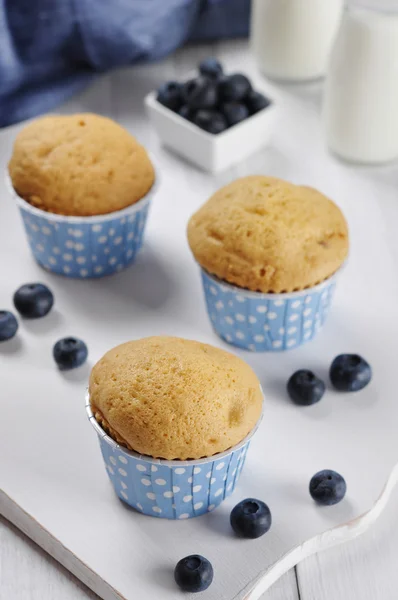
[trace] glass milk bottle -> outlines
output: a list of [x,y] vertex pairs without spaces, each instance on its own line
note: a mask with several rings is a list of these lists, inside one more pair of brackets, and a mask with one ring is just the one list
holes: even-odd
[[324,120],[327,142],[331,150],[344,159],[352,162],[373,164],[387,162],[398,157],[398,3],[384,0],[362,1],[351,1],[346,11],[331,56],[325,88],[324,107]]
[[255,58],[261,71],[266,75],[272,78],[288,81],[303,81],[318,78],[324,75],[330,50],[341,19],[343,10],[344,0],[252,0],[251,33],[251,43]]

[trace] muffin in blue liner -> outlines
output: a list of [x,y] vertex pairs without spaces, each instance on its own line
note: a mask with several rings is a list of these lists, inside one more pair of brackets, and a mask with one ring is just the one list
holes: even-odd
[[103,215],[84,217],[65,216],[47,212],[34,207],[18,195],[13,188],[8,174],[7,182],[20,211],[33,256],[42,267],[51,272],[73,278],[95,278],[109,275],[122,270],[134,262],[141,247],[150,203],[158,184],[154,183],[148,194],[136,203],[122,210]]
[[326,320],[332,300],[340,270],[328,279],[316,286],[296,292],[279,294],[254,292],[235,286],[220,280],[201,269],[205,297],[208,313],[215,332],[227,342],[243,349],[254,351],[282,351],[296,348],[314,337]]
[[226,498],[233,493],[245,461],[251,439],[257,429],[261,419],[250,433],[237,445],[226,451],[207,458],[185,461],[156,459],[133,452],[118,444],[103,430],[94,417],[87,393],[86,408],[88,417],[98,436],[101,450],[108,476],[118,497],[125,503],[146,515],[175,520],[192,518],[212,511]]

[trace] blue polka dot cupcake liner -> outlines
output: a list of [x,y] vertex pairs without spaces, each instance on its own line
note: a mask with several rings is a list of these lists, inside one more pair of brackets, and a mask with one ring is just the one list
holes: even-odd
[[227,451],[208,458],[184,461],[156,459],[130,451],[116,443],[100,426],[92,413],[89,400],[87,395],[86,406],[88,417],[98,436],[102,455],[107,473],[117,495],[121,500],[138,511],[149,516],[174,520],[181,520],[196,517],[212,511],[221,504],[223,500],[232,494],[242,471],[251,439],[258,427],[259,423],[242,442]]
[[237,347],[256,352],[269,351],[273,352],[293,349],[313,339],[326,320],[335,290],[337,279],[341,269],[333,276],[316,286],[296,292],[279,294],[269,294],[249,291],[219,280],[201,268],[205,298],[210,320],[215,331],[223,340]]
[[7,175],[9,187],[18,205],[31,250],[36,261],[46,270],[59,275],[81,279],[103,277],[123,270],[134,262],[142,246],[149,206],[157,187],[157,182],[145,197],[136,203],[122,210],[104,215],[85,217],[64,216],[46,212],[34,207],[17,195]]

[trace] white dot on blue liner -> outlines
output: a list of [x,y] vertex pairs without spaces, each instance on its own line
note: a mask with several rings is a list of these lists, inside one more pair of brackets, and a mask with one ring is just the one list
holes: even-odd
[[259,334],[255,335],[254,338],[255,342],[260,343],[264,341],[265,337],[263,335]]
[[223,488],[219,488],[215,493],[214,496],[216,497],[220,496],[223,492]]
[[175,474],[180,475],[185,473],[185,468],[176,468],[174,471]]
[[237,331],[236,334],[235,333],[237,339],[243,340],[245,338],[245,334],[241,331]]
[[94,268],[94,272],[97,274],[101,274],[103,271],[103,267],[101,266],[97,266]]
[[194,474],[197,474],[201,472],[201,468],[199,467],[195,467],[193,471]]
[[192,495],[187,495],[183,497],[183,502],[186,503],[190,502],[192,499]]
[[311,303],[312,299],[311,296],[307,296],[305,299],[305,304],[307,304]]
[[232,342],[232,336],[230,334],[226,334],[225,337],[225,338],[228,342]]
[[162,479],[163,478],[159,478],[155,480],[155,483],[160,486],[166,485],[166,480]]
[[109,262],[110,265],[115,265],[117,262],[117,258],[115,257],[111,257],[108,262]]
[[248,321],[249,319],[249,323],[253,324],[257,322],[257,318],[254,316],[249,316]]
[[151,472],[156,472],[158,471],[158,467],[154,465],[152,465],[151,468]]
[[107,236],[101,236],[98,238],[98,242],[101,244],[105,244],[107,241]]
[[206,474],[206,478],[208,478],[208,480],[211,476],[211,471],[210,471]]
[[311,320],[306,320],[303,325],[304,329],[307,329],[311,327],[313,323],[313,321]]
[[119,236],[114,239],[114,245],[120,245],[122,243],[123,239],[121,236]]
[[127,464],[128,462],[126,458],[124,456],[120,455],[118,456],[118,460],[124,464]]
[[228,484],[227,489],[229,492],[232,488],[233,484],[232,482]]
[[307,308],[303,311],[303,315],[305,316],[309,316],[311,314],[312,310],[311,308]]
[[287,347],[292,347],[297,344],[296,340],[288,340],[287,345]]
[[109,465],[107,465],[107,468],[109,472],[113,475],[114,475],[114,471],[112,467]]
[[127,240],[130,241],[132,241],[134,238],[134,234],[135,233],[131,232],[127,235]]
[[240,295],[236,295],[236,301],[240,303],[244,303],[245,302],[245,298],[244,297]]
[[151,484],[151,483],[150,479],[146,478],[142,478],[141,481],[141,483],[145,486],[150,486]]
[[214,510],[215,508],[215,506],[216,505],[212,504],[208,506],[208,512],[210,512]]
[[284,305],[284,300],[275,300],[273,303],[274,306],[279,307]]
[[286,334],[285,333],[285,330],[282,326],[279,330],[279,334],[282,335]]
[[123,489],[127,489],[128,486],[122,481],[120,481],[120,484]]
[[119,467],[118,472],[123,476],[127,476],[127,472],[124,469],[120,468]]
[[79,271],[81,276],[83,277],[87,277],[89,272],[88,271],[87,269],[82,269]]
[[142,465],[138,464],[137,466],[136,464],[136,469],[139,471],[144,472],[146,471],[146,467]]
[[71,254],[66,254],[68,253],[64,254],[63,253],[63,258],[64,260],[70,262],[68,261],[72,261],[73,257]]
[[176,486],[173,486],[172,489],[173,493],[178,493],[180,491],[180,487]]
[[278,348],[282,347],[282,341],[280,340],[276,340],[272,342],[272,345],[274,348]]
[[295,300],[297,301],[292,302],[291,306],[293,306],[291,307],[295,309],[297,308],[301,305],[301,301],[299,300]]
[[270,331],[270,326],[267,324],[265,324],[263,329],[267,332]]
[[69,266],[65,265],[63,268],[64,273],[70,273],[71,270]]
[[298,320],[299,316],[298,314],[293,314],[289,317],[289,321],[291,322],[295,322],[294,321]]
[[115,229],[114,228],[110,228],[108,232],[109,234],[109,236],[114,236],[115,232]]
[[122,497],[126,500],[128,500],[128,496],[126,492],[122,491],[120,493]]
[[109,247],[105,247],[104,250],[104,254],[108,255],[110,252],[110,251]]
[[234,320],[229,316],[227,316],[226,315],[225,320],[228,324],[232,325],[234,324]]
[[201,485],[197,485],[193,487],[193,492],[195,493],[199,492],[202,488],[202,486]]
[[173,492],[169,491],[165,491],[167,492],[164,492],[163,496],[166,498],[172,498],[173,496]]
[[84,246],[82,243],[75,243],[75,246],[74,247],[76,251],[83,251],[85,247]]
[[210,286],[209,290],[212,295],[217,295],[218,293],[217,289],[213,286]]
[[92,226],[92,231],[95,232],[100,232],[102,229],[102,225],[98,224]]
[[222,301],[217,301],[215,305],[216,310],[222,310],[224,307],[224,305]]
[[153,500],[155,500],[156,499],[156,495],[152,492],[148,492],[146,495],[148,499]]
[[156,514],[160,514],[162,513],[162,509],[156,506],[155,506],[153,507],[152,508],[153,512],[158,513]]
[[132,257],[133,253],[133,250],[131,249],[129,249],[126,254],[127,258],[128,258]]
[[212,484],[216,482],[216,478],[213,477],[213,479],[212,477],[210,483]]
[[224,468],[225,464],[226,463],[222,462],[220,463],[216,466],[216,470],[220,470]]
[[49,263],[53,265],[55,265],[57,262],[57,260],[53,257],[49,257]]
[[111,463],[115,466],[116,466],[117,462],[115,458],[112,456],[111,455],[109,459]]
[[244,322],[245,320],[245,316],[243,314],[237,313],[235,316],[236,320],[240,322]]
[[67,240],[65,243],[66,248],[71,249],[75,248],[74,247],[74,242],[71,240]]
[[294,327],[290,327],[287,332],[290,336],[291,335],[297,332],[297,327],[293,326]]
[[44,249],[43,245],[39,243],[39,244],[36,245],[36,249],[40,252],[43,252],[44,250]]
[[198,510],[203,507],[203,502],[199,502],[194,504],[194,509],[197,510]]
[[42,233],[45,235],[51,235],[51,229],[49,227],[45,226],[43,226],[42,229]]
[[60,254],[60,250],[59,247],[55,246],[52,248],[52,252],[57,255]]
[[85,264],[86,260],[87,259],[83,256],[79,256],[78,258],[77,256],[76,262],[79,264]]
[[187,483],[192,483],[193,481],[193,477],[189,477],[187,481],[189,482]]
[[262,313],[268,312],[267,311],[267,307],[262,305],[258,306],[257,305],[256,311],[257,309],[257,312],[261,314]]
[[139,503],[137,503],[137,508],[142,511],[143,509],[142,505]]
[[188,513],[184,513],[182,514],[177,518],[182,519],[188,519],[190,515]]
[[39,230],[39,227],[34,223],[31,224],[31,229],[36,232],[40,231]]
[[268,319],[271,320],[275,320],[277,317],[278,316],[277,313],[273,312],[269,312],[268,315]]

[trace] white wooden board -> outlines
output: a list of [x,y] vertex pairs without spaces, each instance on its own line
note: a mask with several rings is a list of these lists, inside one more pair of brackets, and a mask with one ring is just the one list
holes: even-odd
[[[0,435],[0,510],[105,599],[162,597],[166,600],[181,597],[172,580],[173,567],[180,557],[196,551],[205,555],[214,563],[216,578],[206,594],[208,600],[254,599],[293,562],[281,560],[289,551],[316,536],[309,550],[316,551],[340,536],[322,536],[323,532],[356,518],[375,503],[398,458],[397,420],[398,410],[395,399],[395,359],[398,339],[397,284],[383,213],[395,214],[393,187],[381,177],[367,179],[328,156],[322,143],[316,106],[289,90],[270,89],[280,102],[281,121],[272,146],[232,170],[215,178],[205,176],[159,148],[145,120],[140,98],[169,73],[159,67],[135,71],[134,77],[124,72],[115,73],[113,82],[123,88],[113,114],[154,152],[163,182],[150,215],[146,245],[135,267],[103,281],[72,281],[45,274],[31,259],[16,209],[3,188],[0,210],[1,307],[11,307],[12,292],[24,281],[42,280],[49,283],[57,298],[54,312],[42,321],[22,324],[18,338],[0,348],[2,382]],[[256,369],[267,395],[267,409],[260,431],[255,438],[236,494],[211,515],[184,522],[171,522],[145,517],[125,508],[115,498],[104,470],[97,442],[84,413],[84,394],[89,368],[108,348],[127,339],[156,334],[177,334],[222,346],[209,327],[198,274],[185,241],[186,220],[213,190],[235,177],[251,173],[267,173],[319,188],[340,203],[351,226],[352,248],[350,261],[338,289],[334,309],[324,332],[310,345],[283,355],[239,353]],[[329,390],[323,402],[304,410],[289,404],[284,391],[286,379],[296,367],[311,367],[325,377],[332,358],[341,351],[361,352],[374,367],[374,381],[364,392],[350,397]],[[228,526],[228,514],[235,502],[248,495],[262,497],[270,506],[275,520],[270,533],[256,541],[235,540]],[[349,490],[345,502],[327,509],[315,507],[307,492],[309,478],[320,468],[334,468],[345,475]],[[59,374],[52,363],[51,348],[55,340],[69,334],[81,336],[90,347],[90,365],[69,374]],[[94,92],[68,104],[65,110],[101,110],[103,80],[95,84]],[[5,166],[16,127],[0,134],[0,159]],[[293,555],[299,561],[307,548]],[[264,581],[260,577],[276,564]],[[343,530],[349,538],[353,528]],[[251,594],[254,582],[261,584]]]

